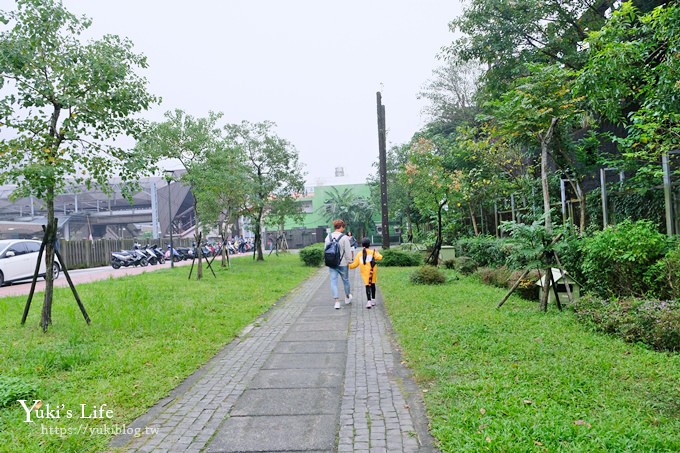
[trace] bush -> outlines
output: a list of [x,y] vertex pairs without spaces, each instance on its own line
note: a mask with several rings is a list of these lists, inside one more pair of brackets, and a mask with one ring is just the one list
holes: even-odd
[[639,342],[647,345],[659,351],[680,351],[680,301],[645,301],[637,299],[628,299],[611,301],[591,296],[584,296],[573,305],[577,319],[592,326],[597,330],[618,336],[629,342]]
[[309,266],[318,267],[323,263],[324,259],[324,243],[317,243],[306,247],[300,250],[299,254],[301,259],[305,265]]
[[417,252],[412,252],[389,249],[382,251],[383,258],[380,264],[384,266],[398,266],[402,267],[413,266],[418,266],[422,264],[422,255]]
[[[521,280],[515,291],[516,294],[527,300],[538,301],[539,299],[539,291],[536,283],[539,279],[539,274],[538,270],[532,270],[523,278]],[[522,276],[523,272],[515,270],[510,273],[507,288],[510,289],[518,279]]]
[[617,225],[609,227],[583,242],[583,266],[582,270],[586,280],[587,287],[601,297],[613,297],[643,296],[652,289],[645,280],[645,271],[662,258],[668,246],[666,237],[657,231],[652,222],[648,221],[631,222],[627,220]]
[[[494,286],[504,288],[508,286],[512,272],[507,267],[503,266],[499,268],[490,268],[488,267],[478,268],[476,272],[482,282]],[[510,285],[515,282],[511,282]]]
[[451,260],[446,260],[452,262],[454,269],[464,275],[469,275],[475,272],[477,268],[477,266],[474,260],[466,256],[459,256],[461,257],[456,257]]
[[23,379],[3,376],[0,376],[0,408],[7,407],[16,403],[17,400],[31,400],[36,399],[38,393],[36,387],[32,384],[27,382]]
[[449,270],[455,270],[456,268],[456,260],[454,259],[446,259],[448,260],[444,260],[443,263],[444,267]]
[[[502,288],[510,289],[522,275],[524,271],[518,271],[509,269],[505,266],[498,268],[492,268],[486,267],[477,269],[476,273],[483,283]],[[537,270],[532,270],[522,278],[514,293],[527,300],[538,300],[539,296],[538,287],[536,283],[539,278]]]
[[463,238],[456,241],[454,245],[456,256],[465,256],[473,260],[478,267],[499,267],[505,265],[508,256],[504,241],[493,236],[477,236],[475,237]]
[[680,242],[662,259],[648,269],[645,273],[645,283],[650,289],[649,295],[661,299],[671,299],[676,300],[680,299]]
[[396,250],[407,251],[424,251],[428,248],[427,247],[423,245],[414,243],[403,243],[398,246],[397,246]]
[[415,284],[426,284],[431,285],[438,284],[442,284],[446,282],[446,276],[435,267],[430,265],[426,265],[421,267],[413,273],[410,277],[411,282]]

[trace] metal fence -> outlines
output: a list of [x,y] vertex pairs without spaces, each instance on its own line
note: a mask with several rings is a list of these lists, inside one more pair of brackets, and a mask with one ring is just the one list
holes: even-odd
[[[139,243],[145,246],[146,241],[131,239],[102,239],[98,240],[72,240],[68,241],[64,240],[59,240],[60,253],[69,269],[76,269],[103,266],[109,265],[111,261],[111,252],[132,249],[135,243]],[[190,247],[194,239],[188,238],[173,239],[174,247]],[[154,241],[149,244],[156,244],[164,250],[166,249],[165,242]]]

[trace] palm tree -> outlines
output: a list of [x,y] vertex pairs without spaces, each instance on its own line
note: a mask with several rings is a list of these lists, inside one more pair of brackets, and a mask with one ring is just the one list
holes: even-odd
[[340,219],[344,220],[348,231],[352,231],[359,239],[368,233],[372,221],[373,211],[373,205],[368,199],[355,195],[351,189],[347,188],[341,192],[335,187],[331,187],[331,191],[327,193],[327,198],[319,209],[320,214],[329,222],[335,219]]

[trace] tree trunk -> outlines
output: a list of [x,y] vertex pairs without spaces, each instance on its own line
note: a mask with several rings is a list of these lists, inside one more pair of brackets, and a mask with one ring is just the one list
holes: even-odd
[[256,260],[259,261],[264,261],[262,246],[262,239],[261,235],[262,231],[262,222],[263,214],[262,210],[259,214],[255,223],[255,248],[257,257]]
[[45,234],[47,238],[45,249],[45,263],[46,267],[44,300],[42,309],[40,325],[45,333],[48,329],[48,327],[52,322],[51,316],[54,281],[53,268],[55,253],[55,241],[57,234],[57,222],[55,218],[54,205],[54,188],[49,188],[45,201],[48,209],[47,224]]
[[443,227],[442,216],[442,211],[448,200],[444,200],[438,207],[437,218],[437,237],[431,254],[425,262],[434,266],[438,266],[438,261],[443,239],[442,231]]
[[405,210],[407,225],[407,242],[412,243],[413,241],[413,227],[412,223],[411,216],[410,208],[407,206]]
[[555,126],[558,120],[557,118],[553,118],[549,127],[545,134],[540,137],[541,145],[541,181],[542,187],[545,218],[545,225],[546,231],[549,236],[552,232],[552,226],[551,213],[550,198],[548,180],[548,150],[552,137]]
[[469,212],[475,236],[479,236],[480,234],[477,223],[472,203],[471,202],[468,204],[469,208]]
[[201,248],[202,235],[200,231],[199,217],[198,216],[197,200],[195,196],[193,196],[193,201],[195,221],[195,237],[196,245],[195,252],[197,256],[198,260],[197,271],[197,280],[201,280],[203,276],[202,255],[202,246]]

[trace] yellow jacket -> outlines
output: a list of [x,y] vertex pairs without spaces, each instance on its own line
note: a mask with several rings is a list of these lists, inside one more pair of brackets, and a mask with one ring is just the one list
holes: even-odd
[[[368,285],[377,281],[377,262],[373,269],[372,278],[371,276],[371,262],[375,260],[376,262],[382,260],[382,255],[377,250],[365,249],[363,248],[357,252],[353,262],[349,264],[349,268],[352,269],[360,267],[360,272],[365,285]],[[363,251],[366,250],[366,263],[363,262]],[[371,280],[369,283],[369,276]]]

